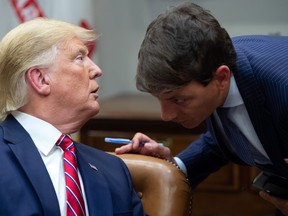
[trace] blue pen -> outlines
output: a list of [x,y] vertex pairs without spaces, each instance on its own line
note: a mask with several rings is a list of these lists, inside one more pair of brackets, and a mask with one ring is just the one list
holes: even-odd
[[[113,138],[107,137],[103,140],[106,142],[118,144],[130,144],[132,141],[130,139],[118,138]],[[159,145],[164,146],[164,145],[163,143],[159,143]],[[145,143],[146,142],[142,143],[140,143],[144,145]]]
[[107,137],[103,140],[106,142],[118,144],[127,144],[131,143],[131,140],[130,139],[118,138],[111,138]]

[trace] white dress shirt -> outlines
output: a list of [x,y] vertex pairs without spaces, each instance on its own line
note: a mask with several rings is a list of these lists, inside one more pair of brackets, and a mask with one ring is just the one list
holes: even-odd
[[[19,111],[15,111],[11,113],[16,119],[24,128],[28,132],[36,146],[46,167],[49,174],[55,190],[58,200],[61,213],[62,216],[66,216],[66,187],[64,170],[63,157],[63,150],[55,144],[62,133],[53,126],[47,122],[35,117]],[[86,215],[88,216],[88,210],[87,203],[85,195],[84,187],[80,173],[78,172],[80,183],[82,190],[86,211]]]
[[[229,108],[228,118],[232,121],[233,121],[248,140],[251,145],[255,148],[270,162],[270,160],[259,139],[255,131],[251,121],[244,103],[237,86],[236,83],[234,76],[232,74],[228,95],[222,107]],[[185,165],[181,160],[181,159],[176,157],[174,158],[180,168],[186,173],[187,173]],[[254,160],[256,161],[254,162],[261,163],[261,161]]]
[[[222,107],[230,109],[228,113],[228,117],[240,130],[248,140],[251,145],[263,155],[266,159],[270,160],[259,139],[255,131],[251,121],[244,103],[237,86],[233,74],[231,77],[230,87],[228,95],[226,100]],[[256,161],[254,162],[261,163],[260,161]]]

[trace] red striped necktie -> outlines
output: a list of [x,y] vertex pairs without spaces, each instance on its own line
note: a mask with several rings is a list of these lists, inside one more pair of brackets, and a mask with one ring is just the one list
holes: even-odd
[[69,216],[84,216],[86,215],[85,211],[85,207],[82,193],[79,180],[78,173],[77,161],[76,157],[74,144],[71,138],[67,135],[61,135],[56,144],[62,148],[64,152],[64,166],[66,186],[66,205],[67,203],[66,211],[66,215]]

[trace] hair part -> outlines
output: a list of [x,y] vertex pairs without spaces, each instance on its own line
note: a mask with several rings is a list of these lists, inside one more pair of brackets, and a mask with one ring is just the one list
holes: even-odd
[[185,85],[192,81],[196,81],[205,86],[211,81],[217,68],[225,63],[232,71],[236,69],[236,56],[231,39],[225,29],[221,27],[217,20],[208,11],[197,5],[192,3],[186,3],[172,8],[164,13],[159,15],[155,20],[151,22],[147,29],[146,33],[138,54],[138,62],[136,80],[136,85],[139,90],[152,93],[162,93],[172,91]]

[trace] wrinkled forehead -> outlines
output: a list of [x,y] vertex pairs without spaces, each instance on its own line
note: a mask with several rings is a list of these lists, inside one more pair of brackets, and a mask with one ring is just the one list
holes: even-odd
[[83,43],[85,42],[81,41],[78,37],[74,37],[71,39],[58,44],[57,47],[58,50],[63,51],[67,51],[73,53],[80,53],[84,55],[87,55],[88,53],[88,47]]

